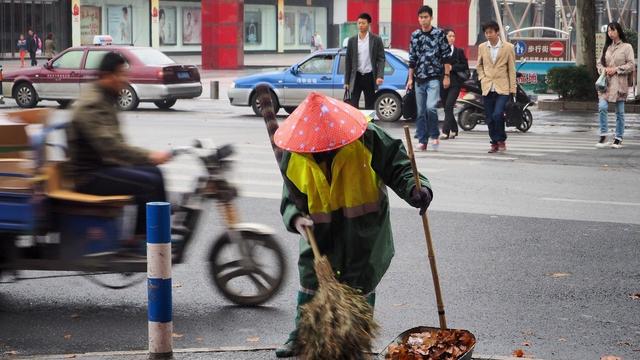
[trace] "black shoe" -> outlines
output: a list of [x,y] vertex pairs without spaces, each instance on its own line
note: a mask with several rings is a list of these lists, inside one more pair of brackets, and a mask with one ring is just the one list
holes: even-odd
[[276,349],[275,353],[277,358],[287,358],[294,357],[298,355],[299,355],[299,350],[295,341],[288,341],[280,347]]

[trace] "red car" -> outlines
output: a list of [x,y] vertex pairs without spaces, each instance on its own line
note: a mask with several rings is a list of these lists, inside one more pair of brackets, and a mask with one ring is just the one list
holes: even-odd
[[134,110],[140,102],[152,102],[161,109],[167,109],[174,105],[178,99],[196,98],[202,94],[202,87],[197,66],[176,64],[172,59],[156,49],[145,47],[117,46],[82,46],[67,49],[42,66],[6,72],[2,81],[2,92],[5,97],[12,97],[20,107],[29,108],[36,106],[40,100],[55,100],[63,107],[78,98],[83,89],[91,82],[97,79],[99,64],[107,51],[117,51],[126,59],[129,69],[129,85],[121,91],[118,104],[121,110]]

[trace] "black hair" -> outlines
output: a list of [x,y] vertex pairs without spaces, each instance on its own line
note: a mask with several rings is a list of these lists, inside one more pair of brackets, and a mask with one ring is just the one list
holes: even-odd
[[160,18],[165,16],[165,12],[163,8],[162,7],[159,11],[159,18]]
[[489,29],[493,29],[496,33],[500,31],[500,28],[497,22],[493,20],[491,20],[482,24],[482,31],[485,32]]
[[108,75],[113,74],[117,71],[119,67],[126,64],[124,57],[120,54],[116,52],[110,51],[103,58],[100,64],[99,68],[100,76]]
[[448,28],[444,30],[445,37],[446,35],[447,37],[450,32],[454,33],[454,35],[456,34],[454,30],[450,28]]
[[431,7],[427,5],[424,5],[420,7],[418,11],[418,15],[422,14],[423,13],[428,13],[432,18],[433,14],[433,11]]
[[[617,30],[618,33],[621,41],[626,43],[627,42],[626,37],[623,30],[621,26],[618,22],[612,22],[608,24],[607,29],[613,29]],[[602,65],[606,67],[606,61],[605,56],[609,46],[613,43],[613,41],[609,36],[607,31],[607,37],[606,35],[605,43],[601,57],[600,61]]]
[[358,17],[358,19],[362,19],[366,20],[369,24],[373,21],[372,20],[371,16],[367,13],[361,13]]
[[126,7],[122,7],[122,9],[123,13],[128,15],[128,8]]

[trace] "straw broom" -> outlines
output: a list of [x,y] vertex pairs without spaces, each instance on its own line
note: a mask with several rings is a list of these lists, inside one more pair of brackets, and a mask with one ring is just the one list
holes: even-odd
[[[298,326],[299,330],[298,343],[300,347],[300,355],[303,359],[324,360],[339,360],[364,359],[364,352],[371,352],[373,339],[378,330],[378,326],[373,317],[373,310],[361,293],[350,287],[337,281],[327,257],[321,255],[312,230],[307,227],[306,236],[311,246],[314,256],[314,268],[318,281],[319,287],[312,301],[301,308],[301,318]],[[273,138],[278,126],[274,111],[269,88],[262,84],[256,90],[271,143],[278,165],[282,159],[282,150],[275,145]],[[306,208],[304,200],[297,197],[295,191],[290,191],[293,201],[300,210]],[[282,172],[284,182],[290,190],[294,190],[294,186]]]

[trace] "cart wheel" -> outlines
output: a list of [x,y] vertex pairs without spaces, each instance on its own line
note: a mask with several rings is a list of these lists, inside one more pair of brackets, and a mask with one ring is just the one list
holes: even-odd
[[147,274],[138,272],[128,272],[126,273],[85,273],[84,276],[89,281],[106,288],[115,289],[124,289],[142,282],[147,278]]
[[524,133],[528,131],[532,125],[532,116],[531,112],[527,109],[526,108],[523,112],[523,117],[521,122],[517,127],[518,130]]
[[[231,234],[228,232],[222,235],[215,243],[210,254],[210,269],[212,280],[217,289],[229,300],[239,305],[246,306],[257,306],[269,300],[278,292],[284,279],[286,270],[284,254],[280,246],[273,236],[244,231]],[[237,236],[240,238],[232,240],[231,236]]]

